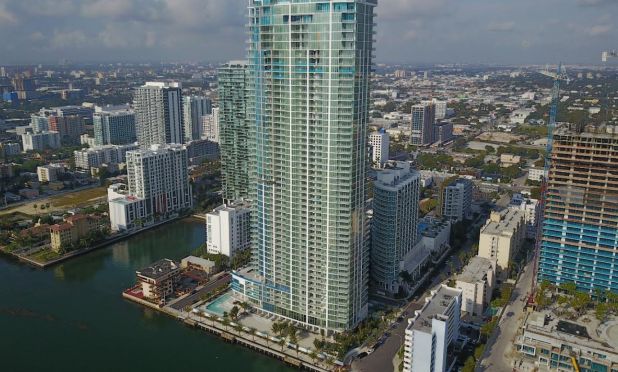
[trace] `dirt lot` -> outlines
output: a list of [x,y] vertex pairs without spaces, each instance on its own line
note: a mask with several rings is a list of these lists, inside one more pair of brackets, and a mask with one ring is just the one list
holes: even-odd
[[[98,202],[105,202],[107,190],[105,187],[99,187],[67,193],[58,196],[54,196],[47,198],[40,199],[12,208],[7,209],[0,211],[0,215],[6,215],[14,212],[18,212],[29,215],[32,215],[51,212],[62,211],[76,207],[85,206],[95,204]],[[41,206],[45,206],[49,204],[49,208],[41,209]]]
[[511,141],[516,141],[518,142],[526,138],[525,136],[516,135],[508,133],[502,132],[486,132],[479,135],[476,139],[480,141],[485,141],[503,143],[507,144]]

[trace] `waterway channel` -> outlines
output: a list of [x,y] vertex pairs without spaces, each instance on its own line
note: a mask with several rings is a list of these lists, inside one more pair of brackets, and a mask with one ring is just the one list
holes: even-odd
[[202,221],[190,219],[169,224],[45,270],[35,269],[6,256],[0,256],[0,372],[53,371],[72,372],[171,371],[282,372],[291,370],[280,362],[236,345],[231,345],[202,331],[189,328],[172,318],[123,299],[120,292],[135,283],[135,271],[161,258],[181,259],[204,243],[204,229]]

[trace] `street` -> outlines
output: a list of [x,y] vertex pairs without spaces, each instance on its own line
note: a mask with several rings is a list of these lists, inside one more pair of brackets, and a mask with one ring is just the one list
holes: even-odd
[[[510,303],[504,309],[502,318],[487,343],[481,363],[477,367],[476,371],[494,371],[498,372],[512,370],[512,365],[509,356],[517,330],[521,327],[521,322],[525,312],[525,305],[527,301],[527,296],[532,284],[533,276],[534,278],[533,260],[530,260],[526,266],[522,274],[513,291]],[[509,314],[515,314],[510,317]]]
[[470,252],[475,241],[470,238],[475,235],[470,232],[477,230],[484,223],[484,219],[479,217],[476,221],[468,234],[468,238],[464,246],[459,250],[454,252],[442,263],[442,267],[433,275],[430,283],[421,288],[428,288],[420,296],[416,296],[414,301],[410,302],[404,309],[404,320],[398,323],[395,329],[389,329],[390,335],[381,346],[372,353],[361,359],[356,359],[352,364],[353,371],[366,372],[386,371],[385,367],[393,365],[393,359],[403,344],[405,334],[405,330],[408,324],[408,319],[414,317],[414,312],[422,308],[429,290],[440,284],[444,279],[449,277],[455,273],[450,270],[453,268],[458,272],[461,268],[461,263],[457,255],[460,252]]

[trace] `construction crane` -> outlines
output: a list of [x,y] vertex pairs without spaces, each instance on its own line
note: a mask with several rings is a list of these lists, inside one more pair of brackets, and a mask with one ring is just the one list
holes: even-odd
[[603,51],[602,54],[602,62],[607,62],[609,58],[618,58],[618,51],[616,50],[611,50],[609,51]]
[[540,216],[538,224],[535,248],[533,279],[528,305],[534,304],[535,300],[535,292],[537,285],[537,274],[540,256],[540,252],[542,243],[542,223],[544,219],[544,215],[545,205],[547,201],[548,185],[549,172],[551,167],[551,155],[553,148],[554,131],[556,126],[561,84],[563,82],[569,83],[570,81],[565,68],[562,64],[559,64],[556,71],[554,72],[547,68],[539,73],[553,79],[553,83],[551,104],[550,108],[549,121],[547,125],[547,142],[545,155],[544,174],[541,184],[541,194],[539,204],[540,212]]

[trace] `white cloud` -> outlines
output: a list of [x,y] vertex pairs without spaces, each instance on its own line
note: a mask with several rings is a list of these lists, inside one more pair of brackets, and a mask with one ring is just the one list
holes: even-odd
[[83,4],[81,10],[82,14],[88,17],[118,17],[125,16],[133,10],[133,2],[129,0],[96,0],[93,2]]

